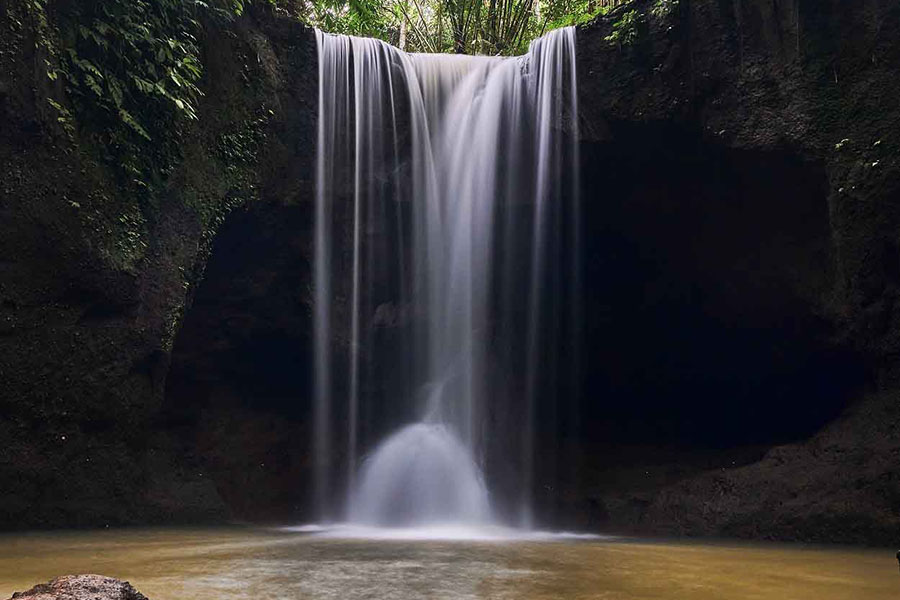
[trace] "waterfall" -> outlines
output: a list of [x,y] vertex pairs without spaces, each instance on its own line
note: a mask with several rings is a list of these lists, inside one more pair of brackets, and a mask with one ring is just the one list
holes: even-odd
[[[374,525],[487,522],[498,517],[488,495],[490,466],[508,463],[516,473],[516,510],[499,517],[532,526],[540,404],[573,401],[559,398],[561,371],[576,377],[576,351],[561,359],[558,347],[577,347],[579,296],[575,28],[563,28],[534,41],[526,56],[509,58],[405,53],[379,40],[317,33],[320,76],[314,278],[315,364],[314,425],[315,502],[321,519],[335,518],[342,497],[349,520]],[[376,355],[376,327],[388,321],[399,331],[390,356]],[[400,374],[397,397],[378,397],[385,372]]]

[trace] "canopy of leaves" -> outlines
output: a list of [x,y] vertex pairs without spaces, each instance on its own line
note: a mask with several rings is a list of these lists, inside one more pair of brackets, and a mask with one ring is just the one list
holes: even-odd
[[554,28],[583,23],[616,6],[624,4],[626,0],[310,0],[304,15],[308,22],[325,31],[381,38],[408,51],[441,53],[446,52],[494,55],[511,55],[523,53],[531,40]]

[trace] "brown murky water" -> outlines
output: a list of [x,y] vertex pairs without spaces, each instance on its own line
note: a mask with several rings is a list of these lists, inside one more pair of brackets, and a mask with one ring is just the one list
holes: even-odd
[[0,536],[0,599],[61,574],[92,572],[127,579],[152,600],[311,599],[458,599],[467,598],[528,599],[683,600],[900,600],[900,574],[893,551],[816,548],[783,545],[693,544],[629,541],[460,542],[414,541],[356,541],[316,538],[301,534],[274,530],[232,528],[228,529],[155,529]]

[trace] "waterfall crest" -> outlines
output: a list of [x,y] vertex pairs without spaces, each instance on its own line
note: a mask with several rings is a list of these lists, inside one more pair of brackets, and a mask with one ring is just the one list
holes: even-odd
[[[565,260],[577,247],[577,145],[574,28],[563,28],[533,42],[527,55],[513,58],[407,54],[379,40],[317,33],[320,79],[314,278],[315,357],[314,440],[316,501],[321,519],[337,516],[328,506],[345,497],[350,520],[373,525],[488,522],[496,514],[489,501],[484,468],[503,462],[514,465],[518,520],[527,527],[532,522],[538,398],[558,392],[559,360],[543,351],[574,331],[578,315],[561,316],[563,305],[576,305],[573,278],[547,277],[558,264],[568,264],[577,275],[577,259]],[[400,373],[409,398],[379,399],[372,390],[386,360],[372,354],[375,327],[392,313],[402,333],[386,369]],[[410,407],[400,419],[385,425],[398,431],[379,444],[371,422],[394,412],[393,403]],[[346,340],[347,353],[336,352],[334,340]]]

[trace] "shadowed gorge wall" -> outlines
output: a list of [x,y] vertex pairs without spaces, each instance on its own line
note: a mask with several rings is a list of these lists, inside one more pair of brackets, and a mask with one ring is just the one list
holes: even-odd
[[196,283],[200,280],[217,227],[232,208],[266,197],[293,200],[309,192],[316,103],[315,44],[310,30],[257,6],[236,22],[206,23],[199,43],[204,59],[203,99],[198,109],[199,121],[170,131],[156,131],[145,153],[169,152],[170,171],[155,174],[153,189],[138,194],[98,139],[98,123],[73,120],[68,130],[47,101],[49,97],[72,113],[73,105],[61,87],[47,77],[46,65],[55,59],[37,39],[28,2],[5,2],[0,13],[0,155],[7,170],[0,190],[0,429],[6,441],[0,454],[0,528],[96,526],[136,523],[222,521],[229,511],[196,460],[196,448],[155,425],[162,409],[170,350]]
[[[624,277],[632,298],[650,310],[651,320],[641,333],[663,332],[662,343],[641,353],[649,360],[627,376],[600,372],[599,381],[618,382],[636,400],[665,397],[673,388],[707,397],[707,406],[697,415],[675,416],[672,404],[652,407],[668,416],[659,419],[628,409],[624,421],[638,421],[637,434],[654,431],[664,440],[675,430],[723,449],[713,461],[668,446],[655,451],[611,450],[600,441],[593,455],[617,457],[597,465],[580,500],[584,517],[611,529],[665,533],[888,543],[900,533],[889,457],[898,452],[898,425],[893,380],[895,292],[898,181],[895,86],[888,73],[900,63],[900,49],[888,32],[900,28],[900,6],[887,2],[835,2],[809,9],[796,3],[730,3],[684,2],[660,19],[641,20],[638,40],[609,53],[608,30],[624,12],[620,11],[580,37],[579,64],[582,132],[596,156],[610,161],[613,188],[624,165],[614,157],[617,146],[638,159],[624,171],[639,181],[625,194],[639,208],[652,196],[663,203],[650,209],[662,218],[650,219],[615,201],[606,216],[616,223],[643,223],[656,240],[639,244],[627,236],[609,242],[643,277]],[[767,444],[796,439],[796,443],[732,454],[722,447],[724,438],[758,443],[770,435]],[[598,318],[594,325],[623,339],[632,357],[639,347],[623,326]],[[662,182],[646,168],[651,156],[673,165]],[[645,468],[628,472],[616,467],[616,459],[631,457]],[[675,139],[682,151],[660,150],[659,142]],[[617,316],[634,314],[633,307],[622,301]],[[845,406],[842,416],[805,440]],[[672,186],[686,194],[670,203]],[[739,415],[752,427],[733,429]],[[699,208],[703,199],[728,199]],[[724,180],[740,185],[743,191],[721,185]]]

